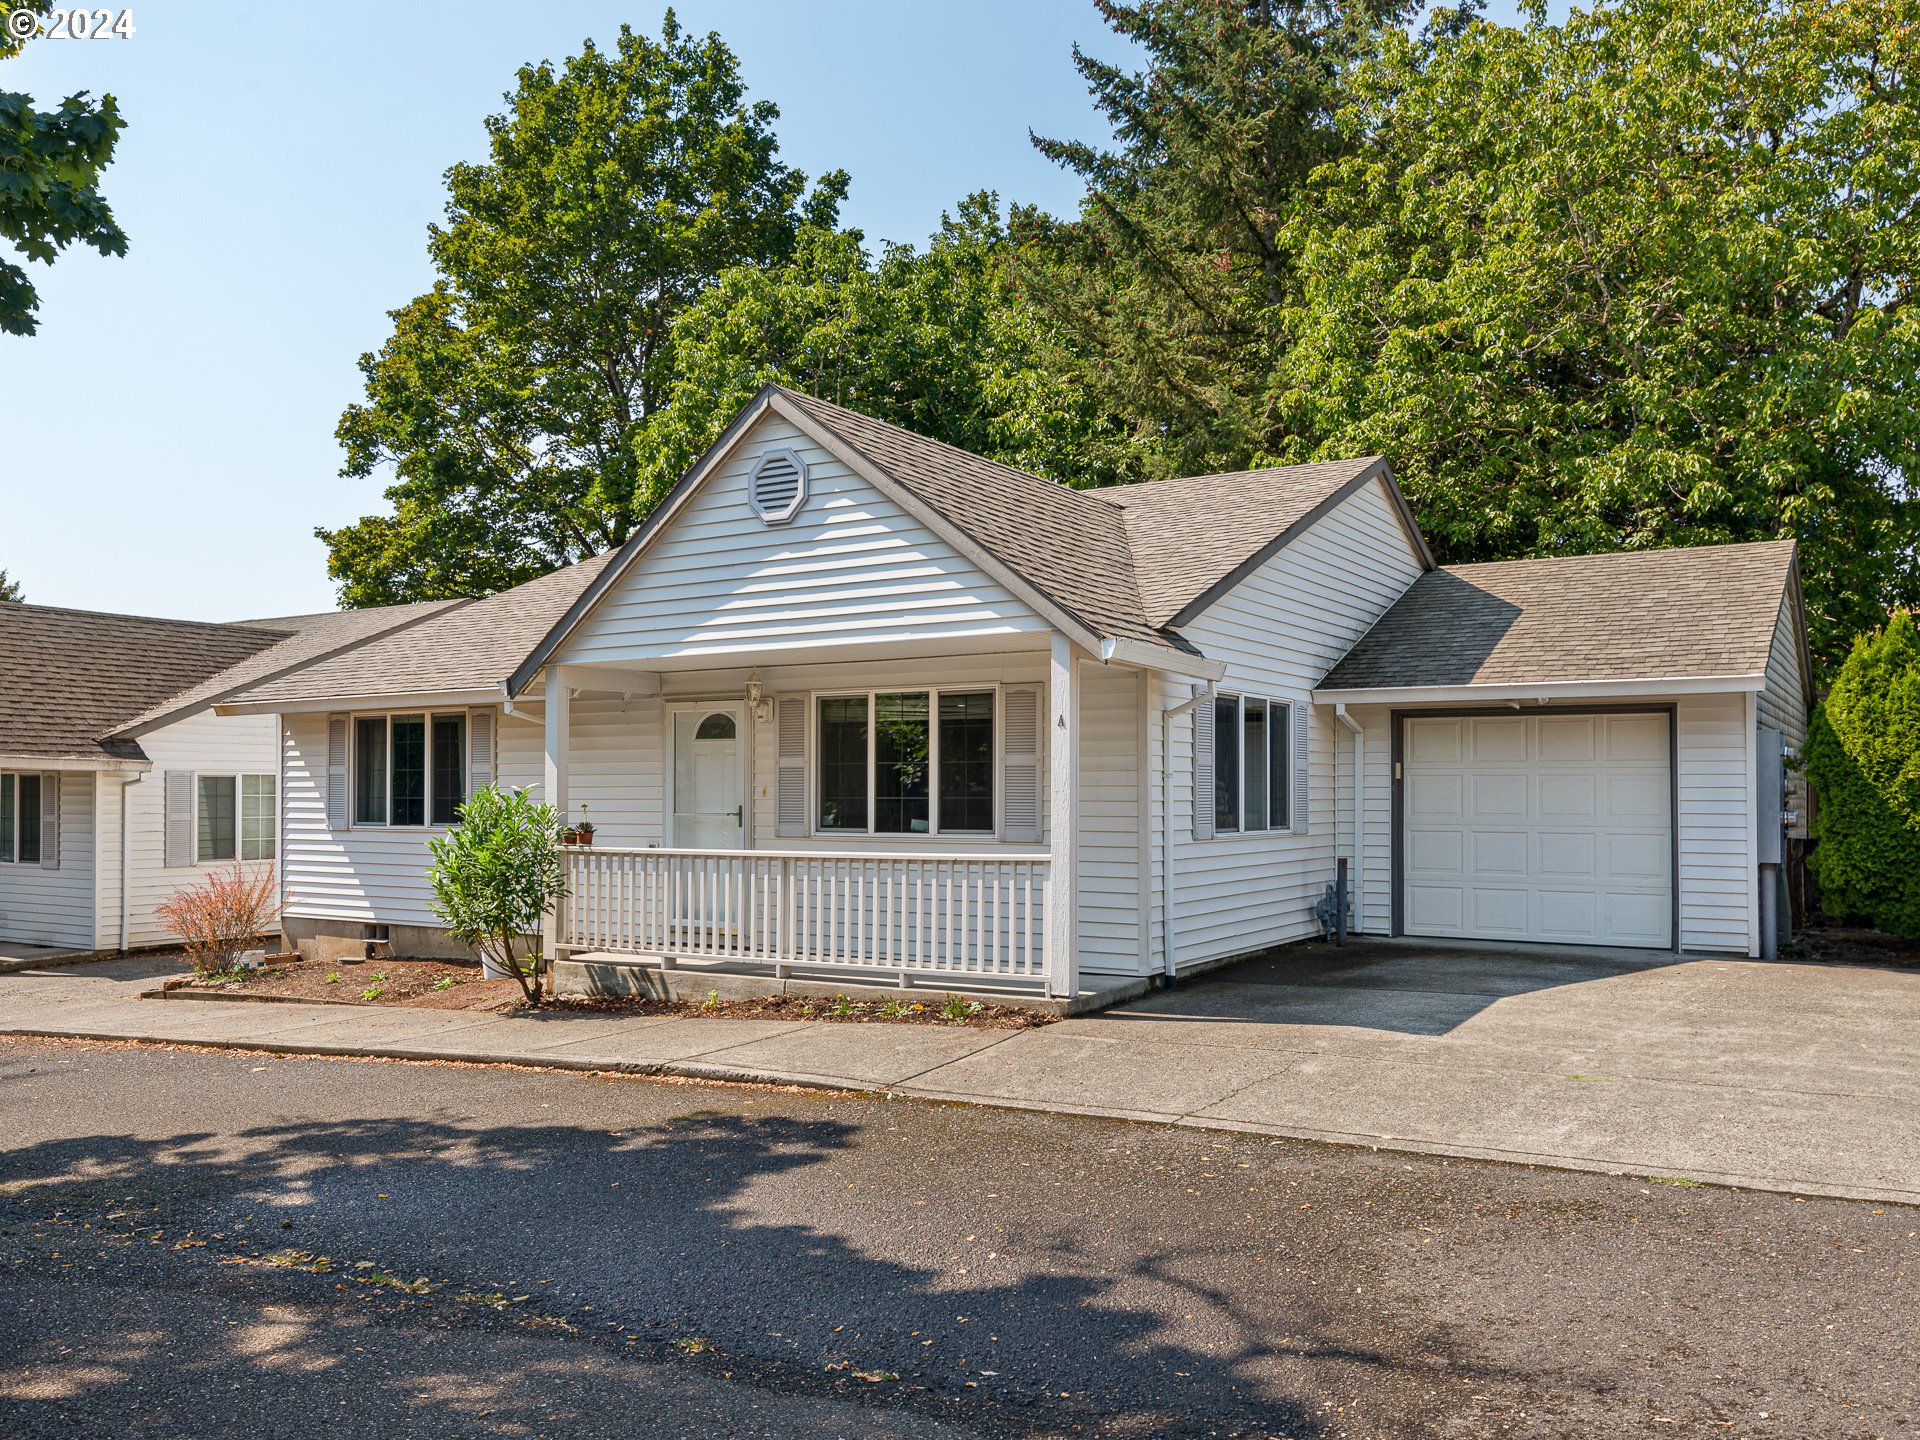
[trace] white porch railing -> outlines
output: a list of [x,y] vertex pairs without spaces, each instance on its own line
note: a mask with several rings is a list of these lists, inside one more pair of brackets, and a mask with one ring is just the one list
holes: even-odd
[[1049,860],[1044,855],[894,855],[726,850],[563,848],[569,896],[562,904],[558,935],[565,950],[621,953],[839,971],[866,970],[980,982],[1043,983],[1047,978],[1045,905]]

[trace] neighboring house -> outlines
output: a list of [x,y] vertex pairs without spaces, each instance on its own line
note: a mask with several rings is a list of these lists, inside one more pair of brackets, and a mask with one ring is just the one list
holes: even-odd
[[215,716],[211,704],[239,686],[258,681],[445,608],[443,603],[219,625],[14,604],[0,607],[0,940],[86,951],[124,950],[172,941],[153,913],[161,901],[212,865],[273,861],[278,851],[279,734],[273,719]]
[[1092,978],[1183,972],[1317,933],[1314,907],[1348,858],[1362,931],[1757,951],[1754,758],[1762,715],[1797,734],[1807,699],[1804,648],[1791,546],[1749,546],[1438,570],[1384,462],[1360,460],[1072,491],[815,399],[768,386],[621,549],[232,694],[220,713],[279,715],[285,739],[285,929],[310,953],[329,953],[383,935],[405,952],[444,948],[428,903],[426,843],[477,784],[536,786],[573,822],[593,821],[593,846],[566,849],[571,895],[549,925],[548,949],[618,964],[667,962],[1066,993]]

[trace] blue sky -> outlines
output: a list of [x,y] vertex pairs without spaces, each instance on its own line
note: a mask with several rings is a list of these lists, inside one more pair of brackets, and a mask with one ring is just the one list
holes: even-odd
[[[105,188],[132,246],[121,261],[72,250],[54,268],[32,267],[42,298],[38,337],[0,337],[0,561],[37,604],[228,620],[331,608],[335,600],[314,526],[336,526],[381,507],[382,478],[341,479],[333,426],[359,392],[356,358],[386,337],[386,313],[430,285],[424,228],[440,215],[446,166],[484,154],[482,117],[497,109],[519,63],[575,53],[583,37],[611,38],[622,21],[656,34],[664,7],[545,3],[252,5],[135,1],[135,36],[122,41],[40,41],[0,68],[0,88],[30,92],[43,106],[76,89],[115,93],[129,122]],[[1084,0],[970,0],[962,5],[695,0],[675,7],[689,30],[719,30],[739,56],[752,95],[779,103],[782,159],[812,175],[843,166],[854,179],[844,218],[875,239],[923,240],[957,198],[979,187],[1067,212],[1079,188],[1030,149],[1026,132],[1097,138],[1097,122],[1069,56],[1073,42],[1115,59],[1124,53]]]

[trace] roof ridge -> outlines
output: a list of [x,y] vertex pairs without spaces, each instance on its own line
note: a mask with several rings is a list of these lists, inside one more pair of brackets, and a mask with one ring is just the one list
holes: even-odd
[[0,616],[4,616],[9,610],[46,615],[68,616],[89,619],[127,621],[141,624],[220,632],[224,634],[233,634],[250,630],[284,639],[290,632],[274,629],[257,622],[237,622],[209,621],[135,614],[130,612],[112,612],[44,605],[27,602],[10,602],[0,606]]
[[1767,540],[1739,541],[1718,541],[1548,555],[1523,556],[1448,564],[1437,568],[1450,573],[1478,569],[1535,564],[1564,564],[1582,561],[1610,561],[1682,554],[1701,551],[1754,550],[1766,548],[1798,547],[1798,540],[1792,536]]

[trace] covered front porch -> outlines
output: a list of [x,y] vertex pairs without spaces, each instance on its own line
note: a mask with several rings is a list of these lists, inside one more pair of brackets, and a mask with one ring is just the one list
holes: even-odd
[[[780,647],[651,669],[578,660],[548,665],[539,689],[545,794],[570,826],[592,825],[591,842],[562,845],[568,895],[549,918],[543,949],[556,960],[702,974],[1072,998],[1083,989],[1080,929],[1088,907],[1079,861],[1083,705],[1124,711],[1126,736],[1138,735],[1145,677],[1045,632],[947,646],[870,645],[801,653]],[[509,718],[535,719],[531,705],[518,701]],[[1129,747],[1125,764],[1137,774],[1144,758]]]

